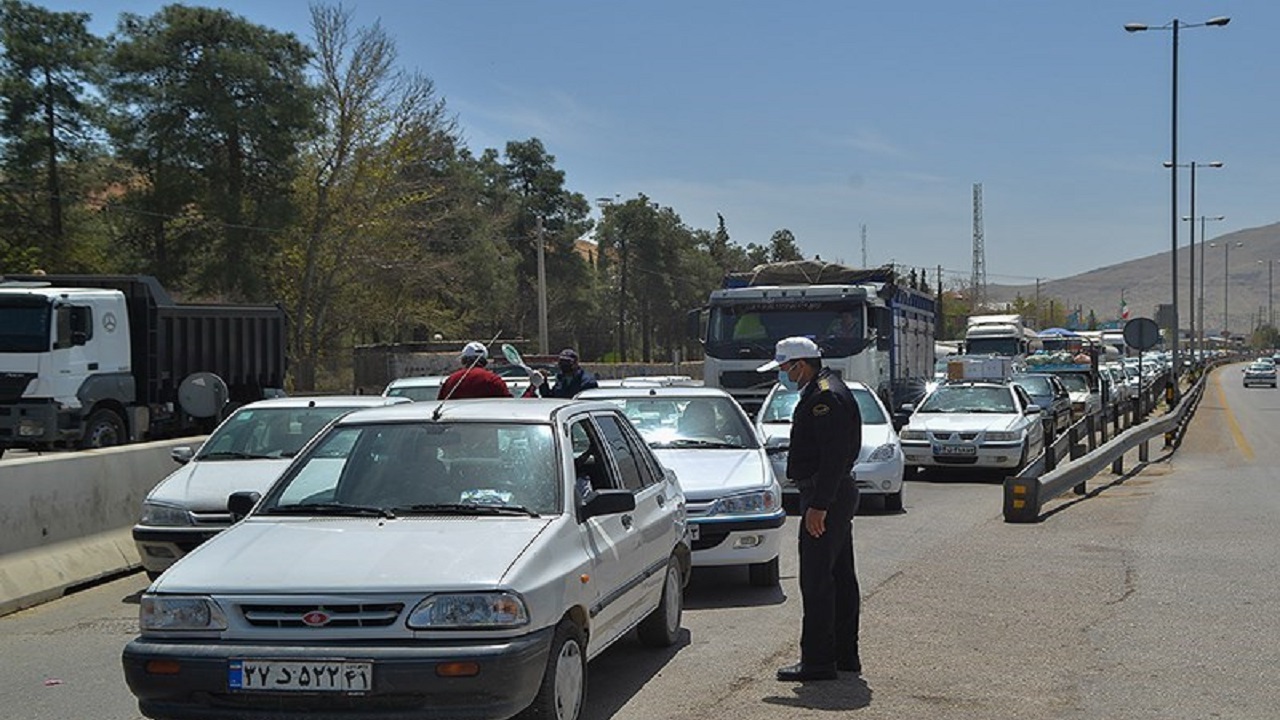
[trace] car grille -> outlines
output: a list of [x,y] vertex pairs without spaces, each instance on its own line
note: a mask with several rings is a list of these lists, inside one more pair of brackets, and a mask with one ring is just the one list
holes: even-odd
[[241,605],[240,610],[248,624],[257,627],[290,628],[310,627],[303,620],[304,616],[316,612],[322,613],[329,618],[322,626],[328,628],[375,627],[386,627],[394,623],[404,608],[403,603],[379,603],[372,604],[317,605],[313,604],[263,604]]
[[976,439],[979,433],[977,432],[960,432],[956,433],[946,432],[933,432],[932,435],[934,439],[941,441],[947,441],[957,439],[968,441],[972,441]]
[[935,456],[933,458],[935,462],[940,464],[961,465],[977,464],[978,457],[972,455],[968,456]]

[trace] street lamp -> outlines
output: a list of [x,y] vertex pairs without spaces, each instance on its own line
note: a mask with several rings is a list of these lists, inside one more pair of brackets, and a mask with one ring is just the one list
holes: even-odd
[[[1232,245],[1232,242],[1223,242],[1224,252],[1224,309],[1223,336],[1225,340],[1228,336],[1229,314],[1228,296],[1229,288],[1229,251]],[[1243,247],[1243,242],[1236,242],[1235,247]],[[1210,243],[1210,247],[1216,247],[1218,243]]]
[[1230,22],[1229,17],[1214,17],[1202,23],[1184,23],[1176,18],[1163,26],[1153,27],[1139,23],[1127,23],[1123,28],[1130,33],[1152,30],[1172,30],[1172,62],[1171,143],[1170,165],[1171,171],[1171,276],[1172,290],[1171,295],[1173,332],[1172,333],[1171,356],[1173,371],[1173,400],[1178,400],[1179,390],[1177,380],[1181,369],[1178,354],[1178,337],[1177,246],[1177,224],[1179,215],[1177,209],[1177,167],[1178,163],[1177,148],[1178,47],[1179,29],[1209,26],[1224,26]]
[[[618,342],[618,360],[624,362],[626,358],[626,343],[625,322],[627,267],[626,233],[617,233],[620,266],[619,279],[619,294],[617,328]],[[615,194],[615,198],[599,197],[596,201],[602,212],[602,220],[606,208],[613,206],[619,195]]]
[[[1202,352],[1204,348],[1204,332],[1205,328],[1204,313],[1204,279],[1208,269],[1205,263],[1205,246],[1207,237],[1205,227],[1206,221],[1220,221],[1225,219],[1224,215],[1212,216],[1202,216],[1198,218],[1200,222],[1200,253],[1199,262],[1201,269],[1197,300],[1192,309],[1193,314],[1198,314],[1196,324],[1199,329],[1198,345]],[[1190,221],[1194,226],[1195,216],[1184,216],[1183,221]]]
[[[1195,270],[1196,266],[1195,249],[1195,225],[1193,221],[1189,225],[1190,247],[1189,262],[1190,274],[1189,287],[1190,311],[1189,338],[1194,352],[1196,337],[1196,289]],[[1198,166],[1216,168],[1224,167],[1222,161],[1212,161],[1208,163],[1199,163],[1193,161],[1176,167],[1188,167],[1190,171],[1190,217],[1194,217],[1196,196],[1196,170]],[[1170,168],[1175,167],[1172,162],[1166,161],[1163,166]],[[1202,234],[1201,239],[1202,244],[1204,239]],[[1203,265],[1201,271],[1203,275]]]
[[[1273,291],[1273,260],[1269,258],[1266,262],[1268,269],[1268,321],[1267,326],[1270,330],[1274,328]],[[1263,260],[1257,260],[1258,264],[1262,264]]]

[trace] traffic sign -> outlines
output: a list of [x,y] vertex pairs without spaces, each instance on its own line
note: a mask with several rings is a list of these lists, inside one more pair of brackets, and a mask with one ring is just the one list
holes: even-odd
[[1134,318],[1125,323],[1123,334],[1126,344],[1139,350],[1147,350],[1158,344],[1160,340],[1160,329],[1156,322],[1149,318]]

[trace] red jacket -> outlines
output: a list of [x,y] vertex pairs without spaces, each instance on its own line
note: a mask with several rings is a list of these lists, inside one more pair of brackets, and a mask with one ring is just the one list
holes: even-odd
[[500,376],[482,367],[461,368],[450,375],[443,383],[438,393],[438,399],[455,399],[512,397],[508,386]]

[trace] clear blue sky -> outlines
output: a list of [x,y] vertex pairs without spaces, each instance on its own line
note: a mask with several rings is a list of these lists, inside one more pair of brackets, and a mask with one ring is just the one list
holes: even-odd
[[[790,228],[805,254],[861,263],[860,225],[867,225],[867,259],[970,273],[973,183],[983,183],[987,280],[1005,283],[1057,278],[1170,250],[1170,173],[1160,165],[1170,154],[1172,32],[1125,33],[1124,23],[1195,23],[1226,14],[1229,26],[1182,29],[1179,52],[1179,162],[1222,160],[1225,168],[1198,170],[1196,214],[1226,215],[1225,222],[1209,223],[1210,236],[1280,221],[1280,51],[1280,3],[1269,0],[877,0],[643,0],[347,0],[358,26],[380,22],[398,42],[401,65],[431,77],[457,118],[473,151],[538,136],[566,173],[568,188],[591,198],[642,193],[677,212],[690,227],[713,229],[721,212],[735,243],[766,242],[776,229]],[[222,7],[260,24],[310,39],[308,4],[299,0],[224,0],[200,4]],[[148,0],[35,0],[49,9],[89,11],[95,33],[108,34],[122,10],[148,16],[167,3]],[[1188,172],[1179,178],[1179,216],[1188,214]]]

